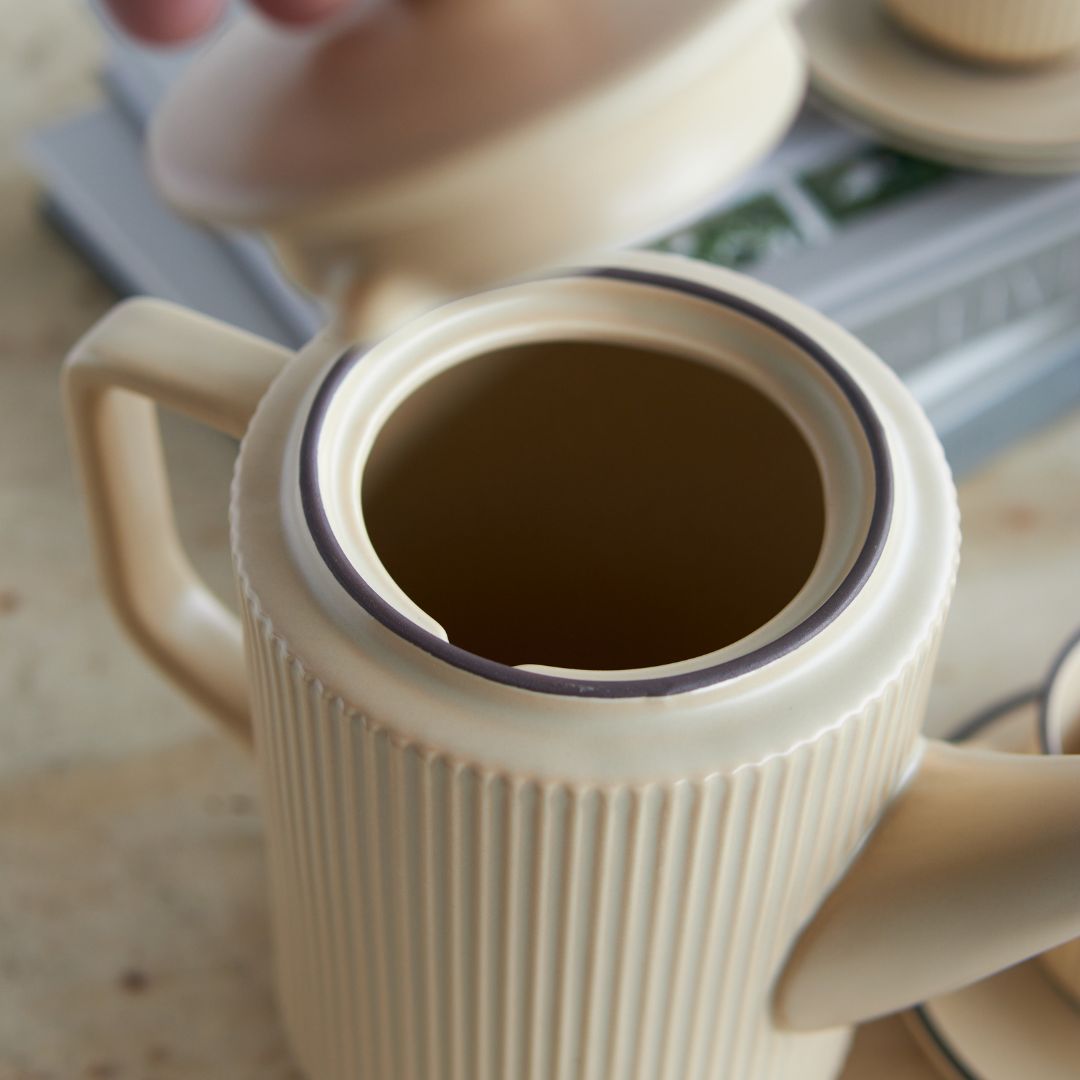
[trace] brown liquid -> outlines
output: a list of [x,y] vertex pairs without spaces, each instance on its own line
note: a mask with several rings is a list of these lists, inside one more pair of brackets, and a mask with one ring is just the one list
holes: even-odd
[[362,479],[363,511],[371,539],[384,565],[406,594],[445,628],[452,643],[492,660],[606,670],[663,664],[698,656],[742,638],[780,611],[804,584],[816,561],[824,530],[823,491],[818,469],[805,440],[780,408],[749,384],[702,364],[642,349],[602,344],[554,343],[510,348],[461,363],[427,383],[399,408],[380,432]]

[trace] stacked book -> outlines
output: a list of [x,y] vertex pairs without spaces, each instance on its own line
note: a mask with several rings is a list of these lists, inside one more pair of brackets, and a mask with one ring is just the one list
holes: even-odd
[[[1048,180],[961,172],[889,149],[808,107],[778,150],[734,188],[718,193],[715,207],[693,226],[657,241],[656,247],[747,271],[801,298],[846,326],[893,366],[924,404],[957,471],[970,469],[998,450],[1080,403],[1080,176]],[[181,220],[156,196],[142,164],[142,137],[155,105],[190,59],[193,50],[154,51],[109,30],[104,80],[106,104],[34,135],[28,158],[43,183],[46,213],[122,294],[151,294],[176,301],[293,347],[307,340],[323,320],[320,305],[284,278],[262,238],[242,232],[202,228]]]

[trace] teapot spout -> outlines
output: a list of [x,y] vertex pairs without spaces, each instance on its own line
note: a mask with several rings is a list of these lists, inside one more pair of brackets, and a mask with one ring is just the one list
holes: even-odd
[[1010,754],[927,741],[918,770],[897,797],[844,876],[799,937],[778,982],[774,1002],[778,1022],[789,1029],[810,1030],[856,1023],[958,988],[1080,935],[1080,758]]

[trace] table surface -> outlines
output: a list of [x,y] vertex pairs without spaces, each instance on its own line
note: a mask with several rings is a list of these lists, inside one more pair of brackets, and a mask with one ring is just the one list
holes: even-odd
[[[111,294],[37,217],[37,192],[17,159],[18,140],[33,126],[93,102],[99,46],[82,0],[0,0],[0,765],[0,1079],[280,1080],[297,1075],[276,1019],[272,997],[260,827],[254,771],[240,751],[148,670],[109,617],[96,579],[67,453],[57,391],[57,371],[65,350],[113,301]],[[960,487],[965,534],[963,565],[929,710],[927,729],[940,734],[986,703],[1039,680],[1059,645],[1080,619],[1080,416],[1074,416],[993,463]],[[228,592],[226,496],[233,449],[228,441],[182,423],[168,422],[166,434],[182,528],[198,564],[217,586]],[[915,1079],[932,1075],[896,1019],[861,1031],[846,1078]]]

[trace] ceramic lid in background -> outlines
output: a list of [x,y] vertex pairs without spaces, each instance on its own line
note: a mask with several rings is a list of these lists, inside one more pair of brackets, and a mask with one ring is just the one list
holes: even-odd
[[339,296],[364,277],[363,291],[436,296],[471,291],[507,276],[660,233],[700,211],[784,133],[802,97],[803,69],[797,38],[782,13],[792,0],[371,0],[328,28],[308,33],[280,30],[250,15],[205,52],[165,103],[151,128],[150,153],[154,177],[167,198],[191,217],[270,230],[291,268],[311,288]]

